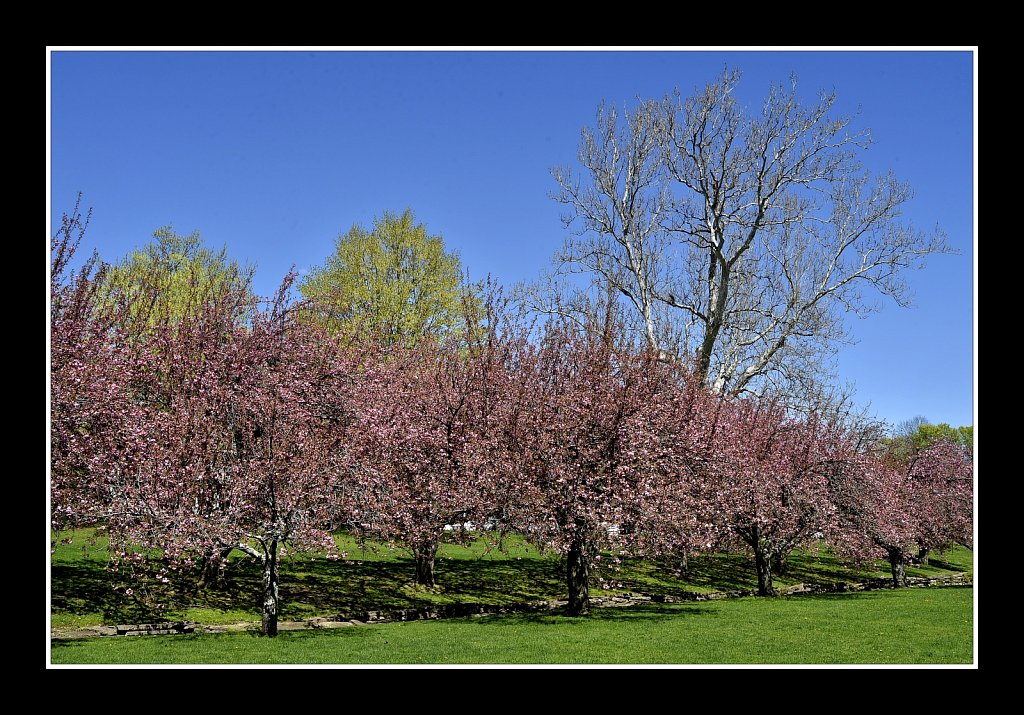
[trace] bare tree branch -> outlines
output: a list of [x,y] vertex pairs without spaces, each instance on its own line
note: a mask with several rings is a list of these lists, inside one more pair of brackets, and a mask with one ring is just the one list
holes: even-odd
[[927,255],[952,252],[940,231],[929,236],[901,222],[902,207],[914,196],[910,187],[889,175],[874,177],[862,169],[857,157],[872,144],[867,131],[853,131],[851,117],[833,116],[835,94],[822,92],[812,103],[801,102],[795,81],[771,88],[758,111],[747,111],[733,95],[741,73],[730,71],[685,99],[678,91],[659,101],[643,100],[620,114],[602,103],[594,129],[583,129],[579,153],[582,175],[561,167],[552,170],[561,190],[553,197],[568,208],[562,220],[576,231],[555,258],[560,273],[594,272],[636,310],[648,346],[694,354],[698,373],[716,392],[773,392],[799,400],[816,393],[838,346],[850,340],[843,325],[848,312],[862,317],[880,309],[880,298],[888,297],[902,307],[911,304],[904,271],[922,267]]

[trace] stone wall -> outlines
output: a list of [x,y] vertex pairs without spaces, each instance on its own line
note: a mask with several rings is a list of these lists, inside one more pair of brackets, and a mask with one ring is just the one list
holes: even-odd
[[[460,604],[438,605],[420,608],[368,611],[355,614],[340,614],[331,617],[309,621],[310,627],[325,627],[327,623],[350,622],[357,624],[463,617],[477,617],[489,615],[553,611],[565,606],[568,602],[564,600],[546,600],[499,606],[484,604]],[[609,607],[637,605],[648,603],[668,603],[715,600],[741,597],[756,596],[756,590],[735,590],[704,593],[690,592],[667,594],[630,593],[605,597],[591,597],[593,607]],[[799,584],[778,590],[778,595],[784,596],[805,594],[853,592],[893,588],[890,578],[860,582],[837,582],[829,584]],[[972,586],[971,576],[961,574],[934,578],[908,577],[908,587],[919,587]]]

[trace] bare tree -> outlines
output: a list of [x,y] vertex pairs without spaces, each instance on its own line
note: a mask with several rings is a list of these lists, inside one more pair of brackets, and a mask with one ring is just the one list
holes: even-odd
[[601,103],[596,116],[596,130],[583,128],[578,158],[585,171],[583,181],[568,168],[554,168],[551,172],[562,189],[552,197],[569,208],[562,218],[565,225],[579,224],[579,229],[556,255],[556,261],[563,270],[597,273],[606,285],[619,292],[638,313],[645,341],[649,347],[657,347],[657,284],[662,270],[666,236],[662,226],[670,203],[659,161],[658,106],[653,102],[642,102],[635,111],[624,111],[621,120],[615,108]]
[[889,175],[871,176],[856,159],[872,143],[867,131],[852,132],[850,117],[833,117],[834,93],[821,93],[813,103],[801,104],[795,82],[771,88],[758,112],[748,112],[733,96],[740,72],[726,72],[702,90],[684,99],[678,91],[659,101],[643,101],[620,123],[615,112],[601,106],[595,130],[584,129],[579,154],[585,181],[562,168],[552,171],[561,188],[555,198],[570,208],[564,219],[579,230],[556,257],[564,270],[596,271],[638,310],[649,345],[695,355],[697,372],[717,393],[772,392],[793,396],[815,393],[839,344],[848,339],[843,323],[845,314],[867,315],[881,307],[879,298],[887,296],[903,307],[911,300],[902,272],[920,267],[928,254],[951,252],[942,234],[927,235],[901,222],[901,208],[913,197],[910,187]]

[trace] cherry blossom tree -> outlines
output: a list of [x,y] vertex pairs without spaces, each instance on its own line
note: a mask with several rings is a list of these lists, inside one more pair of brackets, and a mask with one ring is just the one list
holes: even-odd
[[753,552],[760,596],[773,594],[773,566],[784,560],[794,548],[814,543],[833,517],[835,509],[828,492],[829,472],[846,457],[847,442],[840,427],[817,419],[792,419],[781,405],[758,398],[746,398],[735,400],[723,400],[711,438],[711,458],[701,476],[700,503],[705,510],[710,510],[709,518],[719,524],[723,546],[744,545]]
[[965,426],[954,428],[947,424],[931,425],[921,415],[897,425],[893,436],[881,439],[885,460],[911,470],[913,477],[916,503],[914,508],[921,520],[918,552],[914,558],[916,562],[927,565],[931,549],[941,550],[955,542],[971,544],[973,485],[972,459],[973,449],[973,427]]
[[889,561],[894,588],[907,585],[906,564],[912,560],[920,548],[945,548],[954,543],[973,544],[973,503],[972,464],[967,450],[951,442],[941,441],[917,454],[898,459],[868,454],[859,455],[834,475],[830,485],[831,497],[838,513],[837,530],[830,534],[830,541],[839,553],[859,561],[880,557]]
[[56,530],[96,522],[109,507],[112,486],[110,457],[129,430],[127,416],[134,409],[131,394],[126,390],[123,379],[132,370],[132,363],[127,354],[108,339],[117,328],[117,312],[105,309],[97,294],[106,270],[95,254],[76,269],[72,267],[88,223],[88,215],[83,216],[77,202],[72,212],[63,216],[62,224],[51,245],[50,328],[50,451],[51,523]]
[[928,553],[933,550],[941,551],[956,543],[973,546],[973,470],[971,454],[964,445],[941,439],[909,459],[908,471],[913,490],[914,509],[918,517],[918,560],[927,563]]
[[656,479],[642,500],[631,500],[632,510],[625,518],[623,526],[630,535],[630,553],[664,559],[678,571],[685,572],[690,556],[711,550],[721,540],[723,527],[714,507],[705,503],[702,491],[709,467],[716,461],[714,431],[724,402],[712,393],[684,365],[674,364],[668,369],[659,360],[659,369],[667,369],[667,380],[660,393],[646,406],[645,417],[651,439],[645,447],[647,462]]
[[335,553],[328,524],[337,507],[334,496],[347,468],[346,422],[349,416],[348,394],[354,366],[351,357],[312,327],[298,322],[285,294],[290,277],[269,307],[254,310],[251,324],[240,328],[217,319],[215,310],[206,311],[198,323],[170,334],[164,355],[173,359],[182,374],[170,406],[152,408],[149,422],[162,436],[148,453],[138,489],[125,490],[126,522],[121,530],[134,544],[183,554],[235,547],[256,558],[263,565],[262,631],[274,636],[280,611],[278,558],[285,545]]
[[609,309],[602,323],[579,324],[564,318],[554,319],[544,327],[538,344],[520,363],[520,369],[529,371],[528,394],[523,398],[524,411],[518,423],[520,449],[509,459],[518,460],[524,478],[514,512],[516,527],[531,541],[564,557],[568,599],[567,614],[582,615],[589,611],[589,580],[592,568],[605,548],[625,549],[636,535],[624,526],[640,521],[636,515],[655,499],[665,471],[670,468],[670,440],[655,419],[661,399],[671,399],[671,373],[654,352],[637,349],[624,339],[619,317]]
[[831,498],[837,509],[838,519],[826,536],[837,553],[858,562],[862,562],[877,558],[885,558],[889,561],[893,585],[899,587],[906,585],[906,564],[915,549],[916,539],[919,529],[919,519],[914,510],[912,485],[907,470],[872,455],[858,455],[843,468],[835,471],[830,482]]
[[[358,476],[349,488],[359,506],[349,526],[380,539],[397,541],[409,547],[414,557],[416,584],[435,587],[435,557],[447,529],[455,537],[468,538],[467,524],[477,529],[500,513],[500,489],[512,481],[505,476],[510,464],[499,457],[499,442],[507,436],[501,427],[504,413],[514,406],[503,396],[509,379],[503,354],[508,351],[497,327],[503,313],[495,294],[484,300],[486,320],[467,317],[462,330],[433,338],[426,336],[411,345],[390,345],[381,361],[367,368],[359,393],[359,407],[350,439]],[[475,298],[466,301],[467,316],[474,316],[480,305]]]
[[[287,277],[275,299],[261,305],[242,287],[230,284],[205,293],[202,307],[176,319],[150,324],[141,334],[125,335],[125,322],[89,309],[90,277],[81,271],[71,280],[56,278],[51,319],[52,362],[51,489],[55,524],[101,519],[109,525],[114,562],[129,569],[155,558],[170,568],[237,548],[256,558],[263,566],[263,586],[260,600],[262,632],[275,636],[280,608],[278,560],[285,545],[334,553],[329,523],[338,508],[335,492],[347,473],[346,423],[350,414],[348,398],[355,370],[353,354],[298,320],[287,293],[294,276]],[[66,262],[58,245],[53,275],[64,275]],[[144,291],[125,292],[123,300],[152,300]],[[63,242],[74,228],[74,218],[65,222]],[[129,314],[122,304],[112,314]]]

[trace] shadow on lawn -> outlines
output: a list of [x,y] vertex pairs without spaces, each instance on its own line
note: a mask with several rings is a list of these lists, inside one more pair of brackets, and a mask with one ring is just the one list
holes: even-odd
[[[685,575],[674,574],[672,562],[652,560],[629,559],[620,574],[612,576],[624,589],[654,594],[675,595],[696,590],[736,591],[757,589],[757,579],[753,559],[751,555],[718,553],[710,556],[699,556],[689,559]],[[869,579],[877,576],[868,568],[859,568],[824,552],[797,551],[791,555],[784,570],[773,574],[778,586],[792,583],[825,584],[853,579]]]
[[713,610],[705,606],[693,605],[679,605],[646,604],[622,607],[593,608],[589,616],[579,617],[570,617],[556,611],[497,615],[474,618],[472,622],[485,626],[504,625],[524,625],[528,624],[560,626],[588,625],[597,622],[659,622],[689,616],[700,616],[713,613]]
[[677,574],[672,563],[661,560],[626,559],[620,572],[609,571],[608,577],[616,583],[620,589],[660,595],[679,595],[697,590],[742,590],[756,587],[756,577],[752,560],[742,555],[728,554],[719,554],[712,557],[694,557],[689,560],[685,574]]
[[[424,589],[414,585],[415,566],[411,558],[397,556],[386,560],[334,561],[319,557],[288,556],[281,563],[282,620],[301,620],[312,616],[355,615],[373,610],[389,610],[461,603],[482,603],[502,606],[566,596],[562,568],[557,558],[502,558],[493,552],[485,558],[439,557],[436,564],[437,589]],[[258,620],[262,575],[259,564],[249,559],[232,559],[223,588],[200,588],[197,570],[180,575],[169,586],[143,586],[107,569],[105,554],[77,560],[54,560],[51,569],[52,612],[83,616],[101,612],[105,623],[139,623],[183,617],[184,610],[190,607],[237,613],[243,619]],[[690,558],[685,576],[674,575],[668,563],[627,559],[620,569],[604,569],[594,574],[614,583],[616,589],[663,595],[675,595],[694,590],[745,590],[757,587],[752,559],[743,555],[720,554]],[[828,553],[795,552],[790,558],[786,572],[775,576],[777,584],[843,582],[870,573],[847,566]],[[933,558],[933,567],[960,573],[969,569]],[[598,598],[604,594],[595,582],[590,593]],[[131,597],[124,593],[128,586],[137,592]],[[167,604],[165,610],[154,607],[154,603]],[[633,607],[629,612],[645,613]]]
[[103,614],[104,622],[111,624],[144,622],[159,620],[162,616],[160,611],[139,600],[114,589],[122,580],[97,562],[84,562],[76,565],[51,565],[51,608],[54,613],[64,613],[76,615],[85,615],[99,612]]
[[942,569],[959,573],[964,573],[970,571],[970,567],[945,561],[939,558],[932,556],[929,560],[929,566],[939,569]]
[[[411,558],[402,558],[389,562],[349,562],[293,557],[281,561],[282,619],[298,621],[311,615],[344,614],[462,602],[504,604],[557,597],[564,591],[557,560],[439,559],[436,568],[437,589],[424,589],[414,585],[415,567]],[[114,589],[123,579],[96,560],[51,565],[52,612],[82,615],[101,612],[106,623],[138,623],[169,618],[167,613]],[[191,607],[228,611],[250,611],[256,619],[263,578],[259,564],[248,559],[231,562],[221,588],[199,588],[198,571],[181,576],[169,586],[150,591],[151,600],[166,603],[171,611]]]
[[[400,558],[391,563],[373,562],[352,563],[319,561],[297,561],[283,566],[281,591],[284,602],[284,617],[288,616],[289,604],[296,604],[320,612],[348,613],[372,610],[464,602],[508,604],[557,596],[564,590],[557,563],[553,561],[505,561],[494,559],[464,560],[439,559],[436,565],[436,589],[427,589],[415,586],[415,565],[411,558]],[[259,585],[257,572],[252,587],[258,592]]]
[[870,568],[858,567],[842,561],[831,555],[825,554],[802,553],[798,552],[791,556],[784,571],[774,576],[782,582],[791,583],[824,584],[840,581],[848,581],[855,578],[866,580],[875,576]]
[[[64,655],[52,657],[51,662],[75,663],[74,649],[80,649],[84,652],[94,652],[96,640],[100,640],[111,644],[118,643],[124,644],[129,640],[133,646],[137,643],[140,648],[154,649],[160,647],[172,647],[193,642],[195,648],[216,649],[216,641],[224,641],[230,644],[232,640],[246,636],[253,641],[267,641],[266,637],[253,630],[238,633],[214,633],[188,634],[129,639],[117,638],[93,639],[50,639],[50,647],[52,652],[62,651]],[[290,631],[282,631],[273,641],[279,648],[291,642],[312,638],[320,640],[329,638],[359,640],[373,637],[373,630],[366,628],[345,628]],[[160,660],[156,658],[150,662],[160,664]]]

